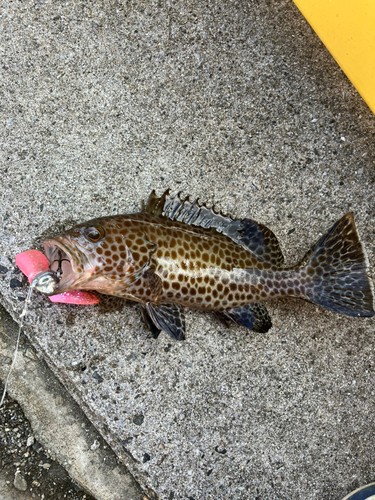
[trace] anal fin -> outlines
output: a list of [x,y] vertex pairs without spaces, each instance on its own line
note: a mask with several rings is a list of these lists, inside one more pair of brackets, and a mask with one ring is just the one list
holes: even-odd
[[185,340],[185,318],[183,309],[180,305],[172,303],[166,304],[159,304],[152,302],[146,302],[145,307],[148,315],[158,330],[163,330],[176,340]]
[[228,322],[233,322],[246,328],[261,333],[265,333],[273,326],[266,307],[262,304],[256,303],[254,304],[248,304],[238,308],[217,312],[214,313],[217,318],[227,326],[228,326]]

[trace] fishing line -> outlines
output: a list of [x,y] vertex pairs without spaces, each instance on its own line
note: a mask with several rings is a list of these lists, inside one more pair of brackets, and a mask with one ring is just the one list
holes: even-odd
[[20,316],[20,320],[18,334],[13,359],[4,384],[4,389],[2,397],[0,403],[0,407],[1,407],[5,399],[9,379],[15,365],[17,355],[18,351],[21,332],[23,325],[23,320],[27,313],[27,308],[31,301],[31,298],[33,291],[35,285],[32,283],[28,291],[23,310]]

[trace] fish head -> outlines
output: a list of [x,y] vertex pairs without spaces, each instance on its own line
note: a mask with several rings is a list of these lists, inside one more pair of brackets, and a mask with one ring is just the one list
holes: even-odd
[[94,219],[76,226],[64,234],[45,240],[43,244],[45,254],[49,262],[50,269],[54,271],[60,271],[61,275],[58,287],[54,292],[56,294],[74,290],[90,289],[105,293],[113,293],[116,287],[116,282],[125,277],[132,264],[131,253],[125,243],[123,235],[119,236],[119,231],[111,218]]

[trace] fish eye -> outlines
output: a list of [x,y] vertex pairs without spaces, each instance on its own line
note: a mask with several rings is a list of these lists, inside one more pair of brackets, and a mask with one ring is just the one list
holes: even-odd
[[104,238],[105,234],[105,233],[104,229],[100,226],[94,226],[90,227],[86,227],[84,231],[85,238],[92,242],[97,242]]

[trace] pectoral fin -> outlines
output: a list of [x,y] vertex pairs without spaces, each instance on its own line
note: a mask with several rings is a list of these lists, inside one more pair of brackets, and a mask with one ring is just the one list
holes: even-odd
[[157,329],[163,330],[176,340],[185,340],[185,319],[182,307],[177,304],[169,303],[171,304],[159,304],[151,302],[147,302],[145,305],[146,311]]
[[153,338],[157,339],[160,333],[161,329],[158,328],[154,323],[150,317],[144,305],[140,304],[140,308],[144,322],[145,322],[149,329]]
[[147,282],[147,287],[151,290],[152,296],[152,297],[156,298],[161,293],[163,286],[162,280],[161,279],[152,269],[148,269],[145,273],[144,277],[146,278]]
[[214,313],[217,318],[228,327],[228,323],[233,322],[246,328],[261,333],[266,333],[271,328],[272,324],[267,309],[261,304],[249,304],[238,308]]

